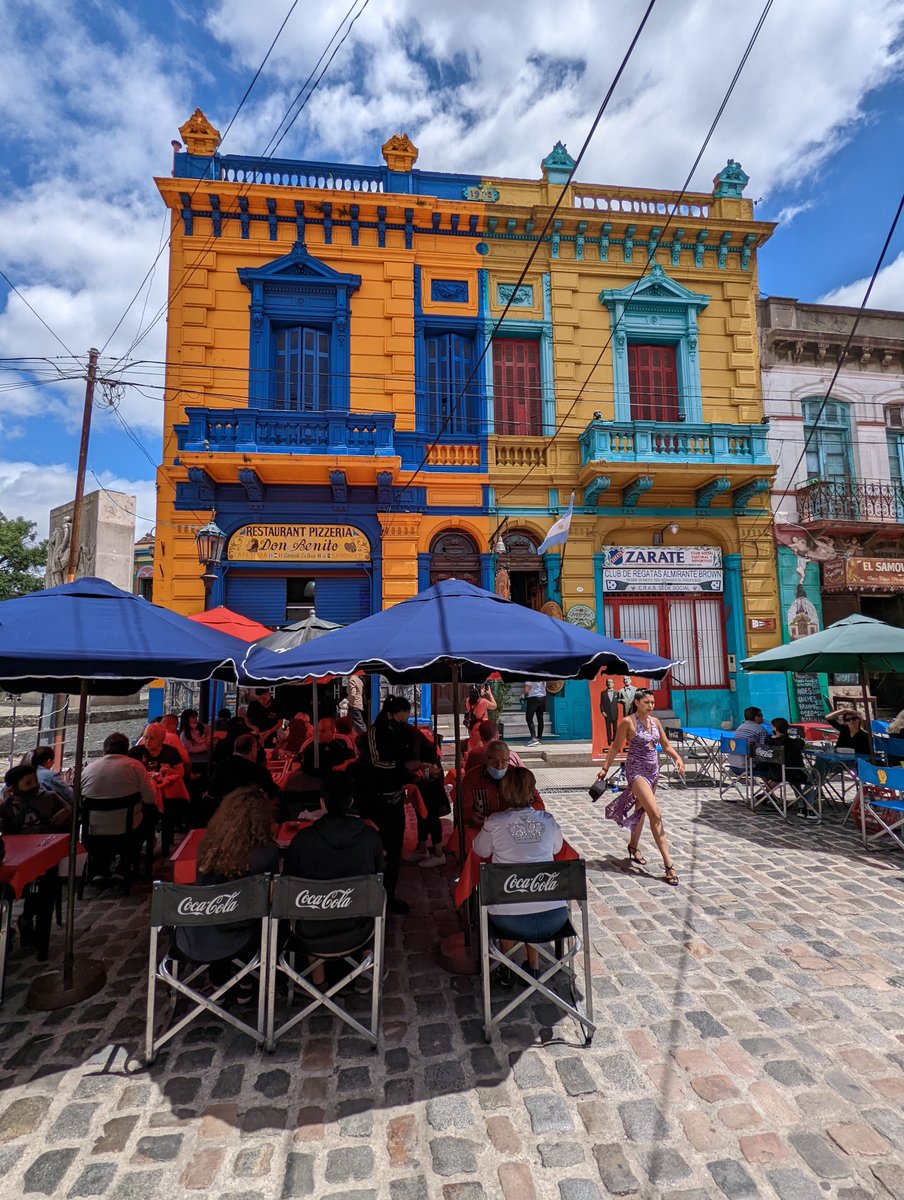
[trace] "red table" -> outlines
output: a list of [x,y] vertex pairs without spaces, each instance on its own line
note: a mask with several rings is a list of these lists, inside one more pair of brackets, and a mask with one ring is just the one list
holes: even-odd
[[[202,828],[190,831],[173,853],[169,860],[173,868],[173,882],[180,884],[194,884],[196,878],[198,849],[207,829]],[[299,830],[311,824],[311,822],[289,821],[280,825],[275,835],[276,842],[281,850],[285,850]]]
[[[59,865],[68,853],[69,835],[65,833],[55,834],[30,834],[8,835],[4,838],[5,856],[0,868],[0,883],[6,884],[16,898],[20,898],[26,886]],[[9,930],[13,903],[5,893],[0,900],[0,1005],[3,999]]]

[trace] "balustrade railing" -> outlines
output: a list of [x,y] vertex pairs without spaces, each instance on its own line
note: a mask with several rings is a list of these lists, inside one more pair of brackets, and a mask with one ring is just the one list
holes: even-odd
[[766,427],[761,425],[695,424],[673,422],[613,422],[593,421],[580,436],[582,466],[594,462],[658,462],[732,464],[765,464],[770,461],[766,444]]
[[258,450],[291,453],[341,453],[372,455],[394,455],[394,415],[390,413],[354,414],[331,411],[302,413],[255,409],[239,410],[227,412],[201,408],[190,408],[186,411],[187,423],[176,427],[179,449],[185,451],[251,452]]
[[829,522],[896,523],[904,521],[904,487],[891,481],[831,479],[811,482],[796,491],[799,522],[804,523]]
[[708,216],[712,196],[708,194],[665,192],[650,193],[633,189],[599,186],[591,186],[578,183],[572,186],[574,208],[589,209],[605,212],[658,216],[667,216],[673,212],[676,217],[689,217],[704,218]]
[[251,156],[229,155],[219,159],[220,177],[224,181],[282,186],[305,187],[352,192],[383,192],[385,167],[355,166],[351,168],[338,164],[257,158]]

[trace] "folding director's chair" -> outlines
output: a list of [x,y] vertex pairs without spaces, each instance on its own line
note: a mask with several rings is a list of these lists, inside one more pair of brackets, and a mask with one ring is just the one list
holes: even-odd
[[[482,864],[480,868],[479,915],[485,1039],[491,1041],[493,1027],[499,1024],[533,992],[538,993],[580,1022],[585,1032],[585,1044],[590,1045],[595,1031],[590,961],[590,946],[585,863],[582,859],[528,864]],[[494,931],[492,914],[488,913],[488,906],[537,900],[577,902],[581,910],[583,942],[572,925],[569,909],[563,908],[563,925],[549,941],[555,945],[553,954],[542,944],[536,945],[540,962],[539,978],[533,977],[501,950],[499,940],[508,940]],[[509,968],[517,981],[527,985],[494,1016],[491,999],[491,973],[501,966]],[[550,980],[561,971],[568,980],[570,1003],[550,988]],[[578,992],[575,960],[583,951],[584,1001]],[[526,943],[520,942],[513,947],[512,953]]]
[[[252,876],[221,885],[192,886],[155,882],[152,895],[147,991],[145,1063],[152,1063],[161,1047],[202,1013],[209,1013],[245,1033],[262,1045],[265,1040],[265,977],[270,881],[270,876]],[[187,956],[178,949],[175,934],[179,929],[248,924],[251,930],[259,921],[258,948],[247,961],[217,958],[202,960]],[[230,989],[248,976],[258,979],[257,1021],[252,1026],[219,1003]],[[156,1033],[156,985],[160,981],[171,991],[172,1007],[167,1018],[173,1018],[179,995],[187,998],[193,1005],[188,1014]],[[225,982],[202,989],[201,979],[211,964],[225,962],[236,969]],[[170,931],[169,945],[163,957],[157,962],[160,933],[166,929]]]
[[[748,739],[730,734],[723,734],[720,739],[718,764],[719,800],[735,801],[740,799],[745,805],[749,805],[752,792],[752,784],[750,746]],[[731,760],[743,757],[743,768]]]
[[[386,896],[381,874],[323,881],[284,876],[273,878],[269,940],[269,976],[267,990],[271,999],[267,1017],[267,1049],[272,1049],[278,1039],[322,1005],[376,1047],[378,1041],[383,978]],[[370,1027],[345,1010],[333,997],[360,976],[370,981]],[[284,974],[290,983],[290,1002],[296,986],[310,1002],[275,1029],[276,972]],[[316,985],[311,978],[318,967],[330,962],[343,962],[350,968],[337,983]],[[294,926],[284,947],[280,950],[279,920],[291,920]],[[308,957],[308,965],[299,971],[295,961],[298,954]]]
[[[904,828],[904,767],[877,767],[862,758],[859,763],[859,798],[861,833],[864,847],[875,849],[880,839],[889,838],[904,851],[904,843],[901,832]],[[872,825],[872,831],[868,831],[868,825]]]
[[[751,770],[751,792],[750,807],[754,810],[761,805],[768,804],[784,818],[787,818],[790,792],[792,806],[796,804],[796,795],[787,780],[785,769],[785,758],[783,746],[761,744],[753,746],[750,758]],[[769,768],[778,768],[779,772],[777,779]]]

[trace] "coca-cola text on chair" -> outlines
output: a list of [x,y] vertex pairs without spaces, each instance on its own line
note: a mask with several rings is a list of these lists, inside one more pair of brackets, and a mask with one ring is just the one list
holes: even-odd
[[[577,1020],[583,1028],[586,1044],[590,1044],[595,1031],[590,960],[589,916],[587,904],[586,865],[583,859],[537,863],[481,864],[479,888],[479,920],[485,1039],[491,1041],[493,1027],[498,1025],[535,991]],[[529,903],[533,901],[564,901],[561,927],[542,944],[535,944],[540,964],[536,978],[510,957],[524,942],[517,942],[507,955],[500,947],[500,940],[512,940],[509,936],[495,930],[489,906]],[[510,969],[516,984],[526,984],[500,1011],[493,1013],[491,989],[493,972],[501,967]],[[552,989],[551,984],[561,971],[568,983],[569,1000]],[[581,937],[571,922],[570,903],[577,903],[581,914]],[[582,959],[583,977],[583,997],[579,994],[576,961],[579,955]],[[545,947],[551,943],[555,946],[553,954]]]
[[[378,1041],[382,993],[386,898],[382,875],[376,874],[329,880],[316,880],[287,876],[275,877],[271,896],[268,994],[271,998],[267,1024],[267,1047],[272,1050],[277,1040],[315,1010],[323,1006],[376,1047]],[[369,1026],[344,1009],[336,998],[338,993],[360,976],[370,983],[370,1018]],[[296,986],[308,1003],[275,1028],[276,977],[278,972],[287,976],[291,994]],[[344,963],[349,969],[337,982],[316,984],[311,977],[329,962]],[[291,921],[289,937],[281,948],[279,921]],[[299,970],[296,961],[298,954],[307,958],[307,965]]]
[[[160,1048],[201,1014],[210,1014],[253,1038],[258,1044],[264,1044],[267,1006],[266,969],[270,876],[255,875],[212,886],[192,886],[155,882],[152,895],[145,1044],[145,1063],[152,1064]],[[227,1007],[229,992],[247,977],[258,980],[257,1021],[252,1025]],[[156,984],[165,984],[173,1004],[162,1029],[157,1032]],[[192,1004],[188,1012],[170,1024],[180,996]],[[212,965],[232,973],[219,981],[205,980]],[[161,935],[170,937],[166,952],[158,959]],[[217,950],[217,931],[226,936],[221,944]]]

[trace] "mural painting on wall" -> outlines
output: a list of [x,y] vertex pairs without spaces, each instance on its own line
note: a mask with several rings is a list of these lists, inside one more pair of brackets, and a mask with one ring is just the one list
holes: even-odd
[[813,535],[802,526],[787,524],[777,524],[774,528],[776,542],[792,550],[796,557],[798,582],[794,599],[787,610],[786,619],[789,636],[792,641],[820,631],[821,626],[818,612],[814,604],[807,598],[804,587],[804,580],[808,562],[841,565],[861,548],[856,538],[837,539],[826,535]]

